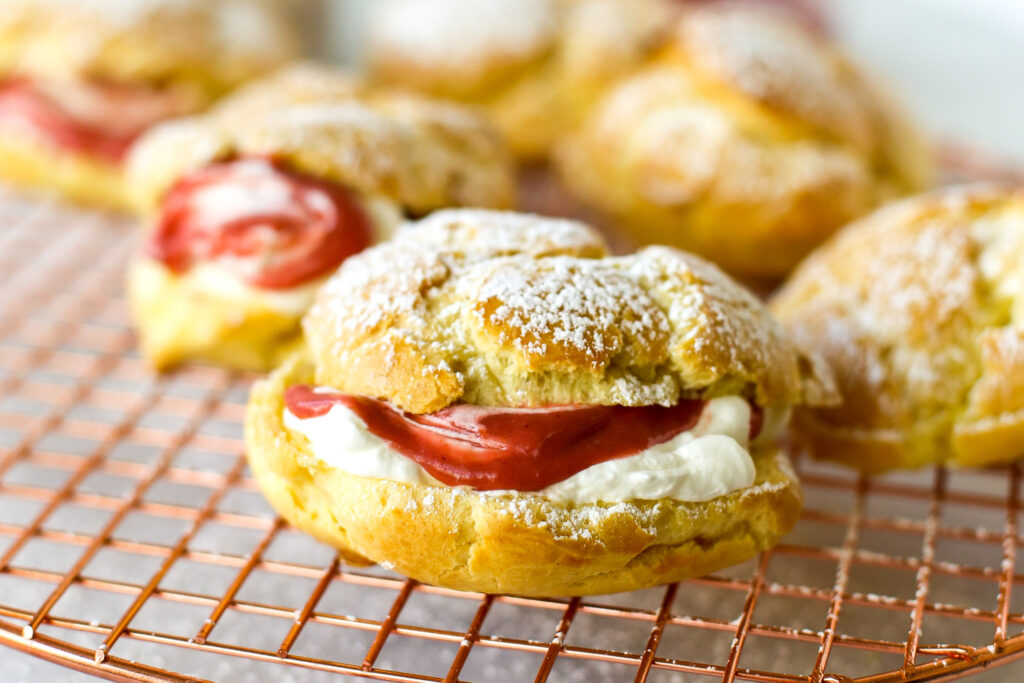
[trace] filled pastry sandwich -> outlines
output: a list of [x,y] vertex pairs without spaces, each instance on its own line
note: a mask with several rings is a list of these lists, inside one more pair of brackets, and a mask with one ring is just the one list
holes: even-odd
[[281,6],[267,0],[4,0],[0,5],[0,177],[6,180],[46,188],[78,201],[117,208],[131,208],[131,198],[122,181],[122,162],[135,137],[159,121],[204,109],[211,101],[242,81],[277,66],[295,56],[297,45]]
[[671,244],[703,254],[734,274],[753,279],[780,279],[809,251],[839,227],[891,198],[924,188],[929,178],[929,153],[920,135],[885,94],[821,37],[781,13],[730,3],[691,7],[677,22],[670,43],[650,62],[614,88],[593,109],[579,130],[562,141],[556,156],[562,179],[581,199],[619,219],[620,227],[640,242]]
[[153,216],[141,250],[129,269],[129,297],[145,358],[160,370],[187,359],[201,359],[240,369],[263,370],[275,365],[299,338],[299,318],[312,303],[316,289],[344,259],[389,235],[407,214],[417,215],[444,206],[507,207],[513,199],[511,162],[499,135],[483,117],[457,106],[389,93],[369,93],[356,81],[342,73],[300,65],[243,90],[206,116],[162,124],[138,143],[130,161],[131,177],[141,205],[151,207]]
[[575,125],[604,88],[640,65],[662,40],[675,10],[670,0],[415,0],[384,0],[373,3],[368,41],[371,71],[382,81],[484,106],[506,136],[514,152],[523,159],[535,160],[546,157],[553,143]]
[[772,303],[774,311],[802,345],[820,352],[833,366],[844,402],[835,408],[797,409],[792,428],[813,454],[871,472],[941,463],[980,465],[1012,461],[1024,454],[1024,192],[988,187],[946,189],[898,203],[849,226],[802,264]]
[[308,346],[253,388],[246,421],[247,451],[254,474],[269,501],[292,524],[337,547],[350,561],[377,561],[421,581],[463,590],[541,595],[573,595],[624,591],[703,574],[750,557],[770,546],[795,523],[802,500],[796,477],[774,441],[792,405],[832,401],[831,376],[789,343],[761,303],[711,264],[689,254],[660,246],[613,258],[599,237],[582,223],[520,214],[473,210],[445,210],[402,228],[393,239],[348,259],[322,289],[303,321]]

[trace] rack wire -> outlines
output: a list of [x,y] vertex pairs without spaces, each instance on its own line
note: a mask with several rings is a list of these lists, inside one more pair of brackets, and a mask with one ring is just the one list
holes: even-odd
[[903,681],[951,678],[1024,657],[1024,569],[1019,466],[978,471],[932,470],[867,479],[833,466],[797,459],[807,504],[794,534],[754,560],[703,578],[635,593],[563,600],[463,593],[419,584],[379,567],[349,568],[327,548],[288,528],[265,504],[246,468],[240,431],[249,378],[202,366],[155,377],[137,357],[122,295],[123,265],[134,244],[133,231],[125,219],[89,213],[2,190],[0,202],[0,643],[112,680],[185,681],[228,678],[336,680],[339,674],[386,681],[696,681],[712,679],[787,682]]

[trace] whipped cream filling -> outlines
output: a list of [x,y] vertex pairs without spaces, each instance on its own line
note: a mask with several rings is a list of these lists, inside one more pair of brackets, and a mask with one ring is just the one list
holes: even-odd
[[[534,493],[559,503],[623,502],[631,500],[655,500],[666,498],[694,502],[706,501],[753,485],[757,470],[747,449],[751,412],[746,400],[736,395],[709,399],[695,427],[671,439],[629,456],[593,465],[560,482]],[[325,464],[355,475],[409,483],[443,486],[414,461],[395,450],[385,440],[371,432],[360,418],[340,402],[322,416],[300,419],[285,407],[282,418],[286,427],[306,437],[310,444],[313,456]],[[507,495],[515,491],[486,491],[483,495]],[[316,391],[333,392],[337,390],[320,387]]]
[[[286,289],[270,289],[254,286],[245,279],[247,275],[258,271],[263,264],[263,256],[255,256],[247,258],[226,258],[194,265],[179,277],[194,291],[223,300],[232,301],[249,308],[264,307],[286,315],[300,316],[313,305],[319,287],[330,277],[330,273],[300,285]],[[272,213],[289,211],[290,207],[284,203],[289,198],[286,193],[269,192],[255,195],[244,183],[222,183],[203,192],[198,205],[203,213],[203,220],[212,224],[225,223],[259,212]],[[401,210],[392,200],[382,197],[356,196],[356,200],[370,219],[374,242],[388,239],[404,221]]]
[[315,300],[317,291],[330,275],[321,277],[288,289],[266,289],[249,284],[232,266],[214,262],[196,264],[180,277],[193,291],[225,301],[230,301],[248,309],[257,308],[266,308],[285,315],[300,316],[312,306]]

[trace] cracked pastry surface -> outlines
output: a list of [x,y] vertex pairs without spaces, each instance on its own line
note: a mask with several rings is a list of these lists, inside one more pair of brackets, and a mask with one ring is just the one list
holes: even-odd
[[771,307],[800,344],[823,355],[834,369],[844,401],[840,407],[796,410],[793,427],[817,454],[871,472],[946,462],[975,466],[1012,460],[1021,455],[1024,432],[1024,210],[1024,193],[992,187],[967,187],[933,192],[889,206],[846,228],[801,265],[774,300]]
[[631,405],[673,405],[682,395],[747,393],[763,405],[789,404],[830,394],[809,361],[792,346],[761,303],[708,262],[672,248],[652,247],[621,257],[607,256],[602,240],[583,224],[522,214],[451,210],[438,212],[346,264],[324,285],[303,324],[320,382],[344,391],[382,398],[411,413],[432,412],[458,400],[478,405],[511,406],[575,403]]
[[580,197],[620,219],[621,227],[640,241],[671,244],[703,254],[733,273],[755,277],[781,277],[830,232],[889,198],[921,189],[929,181],[929,153],[918,132],[881,90],[824,40],[777,14],[728,5],[690,9],[675,25],[672,40],[655,58],[617,86],[597,104],[577,132],[565,138],[555,158],[564,180]]
[[355,474],[324,459],[313,441],[285,424],[294,417],[284,395],[299,384],[378,399],[413,416],[467,406],[507,409],[561,405],[673,406],[684,396],[699,400],[738,395],[765,409],[831,401],[834,392],[827,369],[793,348],[759,302],[707,262],[671,249],[649,249],[630,256],[611,257],[597,234],[581,223],[520,214],[473,210],[445,210],[401,229],[395,238],[348,260],[324,287],[304,321],[308,345],[253,388],[246,420],[247,451],[255,476],[274,507],[294,525],[335,546],[350,560],[383,562],[416,579],[459,589],[537,595],[572,595],[628,590],[702,574],[748,558],[772,544],[794,524],[800,505],[799,485],[785,457],[769,442],[751,441],[749,484],[708,499],[562,499],[528,491],[492,491]]

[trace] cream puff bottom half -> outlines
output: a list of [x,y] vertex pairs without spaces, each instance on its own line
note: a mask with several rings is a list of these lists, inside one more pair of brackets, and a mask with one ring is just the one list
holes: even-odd
[[128,277],[129,302],[139,337],[142,354],[154,369],[164,370],[186,360],[200,360],[244,371],[268,371],[294,352],[301,343],[300,321],[302,310],[284,311],[255,296],[247,297],[229,296],[227,291],[211,291],[188,273],[178,275],[156,261],[141,255],[129,266]]
[[70,150],[60,150],[27,138],[18,138],[11,134],[0,135],[0,179],[25,187],[50,191],[65,199],[86,205],[118,210],[133,211],[137,209],[135,201],[125,181],[121,166]]
[[283,422],[285,388],[298,383],[314,383],[314,366],[300,353],[252,388],[246,420],[246,439],[249,462],[260,487],[275,509],[292,525],[337,548],[345,559],[355,563],[378,563],[423,582],[460,590],[538,596],[588,595],[633,590],[706,574],[748,559],[777,542],[796,522],[802,503],[798,482],[785,455],[769,448],[752,453],[757,471],[754,485],[705,502],[686,502],[668,499],[622,503],[561,504],[530,494],[492,496],[466,489],[408,483],[357,476],[329,466],[313,456],[304,437],[287,429]]

